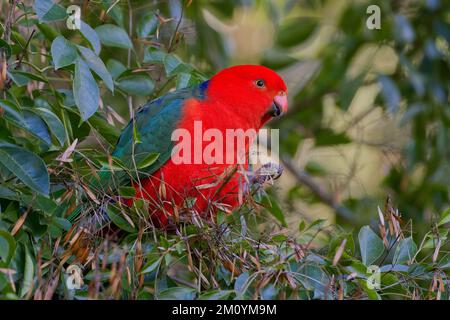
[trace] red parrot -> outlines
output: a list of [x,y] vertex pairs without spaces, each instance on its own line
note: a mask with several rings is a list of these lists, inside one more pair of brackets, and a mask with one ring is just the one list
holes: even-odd
[[[125,166],[132,168],[151,153],[159,153],[158,159],[133,178],[131,184],[136,190],[135,198],[145,198],[149,201],[151,219],[160,227],[166,227],[171,216],[177,215],[186,204],[186,198],[190,203],[189,208],[195,210],[202,216],[215,212],[218,208],[232,210],[239,205],[239,190],[246,179],[242,171],[247,169],[248,156],[243,163],[238,163],[238,154],[248,154],[251,138],[242,145],[236,143],[232,149],[227,149],[226,144],[210,153],[221,161],[205,161],[202,157],[208,146],[217,136],[201,141],[195,136],[196,127],[200,126],[204,133],[212,128],[226,140],[227,129],[255,130],[256,132],[273,117],[277,117],[287,111],[287,87],[282,78],[271,69],[256,65],[239,65],[222,70],[208,80],[193,88],[188,88],[171,92],[142,106],[135,116],[123,130],[112,155],[122,161]],[[179,132],[189,133],[192,139],[177,142],[191,147],[191,155],[185,150],[175,149],[177,144],[172,135],[177,128]],[[122,183],[131,177],[115,174],[116,183]],[[177,156],[192,160],[181,164]],[[131,205],[134,199],[125,199],[125,204]],[[140,137],[140,141],[135,142],[136,135]],[[232,151],[232,156],[226,161]]]

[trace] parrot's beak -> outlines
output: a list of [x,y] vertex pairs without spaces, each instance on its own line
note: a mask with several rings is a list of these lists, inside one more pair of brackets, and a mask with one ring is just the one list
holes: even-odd
[[288,107],[287,94],[283,91],[282,90],[279,94],[274,97],[273,104],[272,104],[270,112],[273,117],[279,117],[281,114],[286,112]]

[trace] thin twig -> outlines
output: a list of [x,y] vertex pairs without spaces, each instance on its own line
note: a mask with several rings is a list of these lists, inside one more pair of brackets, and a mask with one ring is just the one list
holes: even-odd
[[167,50],[169,54],[172,51],[174,42],[175,39],[182,21],[183,17],[184,9],[182,5],[181,4],[181,8],[180,17],[178,21],[175,29],[170,39],[169,45]]
[[15,68],[17,71],[20,67],[22,63],[22,61],[25,55],[30,42],[34,35],[36,30],[34,29],[33,29],[26,43],[19,56],[18,61],[15,67]]

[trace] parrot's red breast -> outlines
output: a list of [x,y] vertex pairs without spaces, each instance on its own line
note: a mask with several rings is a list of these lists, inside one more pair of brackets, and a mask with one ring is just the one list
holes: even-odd
[[[180,214],[184,208],[189,207],[204,216],[214,213],[219,209],[230,211],[238,206],[242,197],[242,187],[245,182],[244,172],[248,165],[248,156],[244,163],[238,163],[238,154],[248,154],[251,138],[242,146],[235,144],[233,150],[227,149],[225,140],[222,147],[211,154],[222,153],[223,162],[211,163],[202,158],[202,154],[214,138],[209,137],[209,141],[198,140],[198,130],[200,126],[203,133],[210,129],[214,129],[216,133],[220,132],[226,141],[226,129],[258,130],[273,117],[278,116],[287,110],[287,91],[286,84],[278,74],[266,67],[253,65],[242,65],[224,69],[212,77],[204,86],[204,97],[200,99],[194,97],[184,101],[176,128],[181,129],[183,133],[189,133],[192,139],[178,142],[191,146],[191,160],[180,163],[174,156],[183,156],[187,159],[186,154],[175,153],[156,171],[148,178],[141,179],[140,184],[134,183],[137,198],[149,199],[152,220],[162,227],[167,225],[169,217]],[[233,151],[232,161],[225,161],[229,152]]]

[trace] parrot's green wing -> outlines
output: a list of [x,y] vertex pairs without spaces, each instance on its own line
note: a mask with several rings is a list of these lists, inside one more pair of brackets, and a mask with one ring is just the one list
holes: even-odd
[[[102,187],[115,189],[115,187],[129,184],[130,180],[138,176],[143,177],[147,177],[159,169],[170,157],[174,143],[171,139],[172,132],[176,129],[183,113],[182,111],[186,101],[192,98],[202,100],[205,98],[205,92],[209,83],[206,81],[195,87],[182,89],[167,94],[144,105],[137,111],[135,116],[122,131],[116,146],[112,154],[113,159],[117,159],[120,164],[126,170],[111,171],[111,168],[102,168],[99,173]],[[151,154],[159,154],[157,160],[148,166],[140,166],[141,163],[146,161]]]

